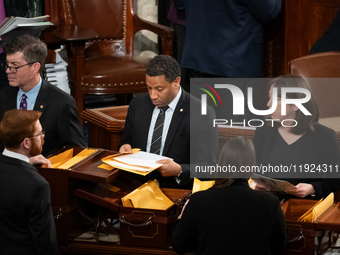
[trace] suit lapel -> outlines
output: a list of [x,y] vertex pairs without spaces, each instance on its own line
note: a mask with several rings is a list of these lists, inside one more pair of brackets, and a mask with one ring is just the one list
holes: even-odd
[[17,109],[17,94],[19,89],[18,88],[18,87],[14,88],[9,91],[8,99],[8,103],[7,107],[9,107],[5,110],[7,111],[11,109]]
[[183,118],[187,113],[190,109],[189,98],[189,94],[182,89],[182,94],[180,99],[173,114],[173,116],[171,122],[166,139],[166,140],[163,151],[163,155],[166,155],[169,149],[174,137],[178,130],[180,124]]
[[155,107],[152,103],[149,96],[148,95],[148,100],[147,102],[145,111],[146,115],[144,116],[139,116],[146,119],[146,121],[140,121],[141,138],[142,137],[143,137],[142,144],[142,148],[144,148],[146,150],[148,135],[149,130],[153,111]]
[[42,84],[39,92],[34,106],[34,110],[43,113],[46,108],[48,104],[47,102],[48,96],[48,85],[47,81],[43,80],[42,79]]

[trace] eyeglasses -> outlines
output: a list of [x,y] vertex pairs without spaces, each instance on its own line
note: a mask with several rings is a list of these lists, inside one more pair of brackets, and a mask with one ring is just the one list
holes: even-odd
[[33,137],[45,135],[45,131],[43,130],[42,129],[41,133],[37,134],[38,135],[29,136],[25,138],[22,139],[20,143],[22,142],[27,138],[32,138]]
[[45,131],[43,130],[42,129],[41,133],[40,133],[36,135],[26,137],[29,138],[39,136],[45,135]]
[[15,74],[17,73],[17,69],[18,69],[27,65],[31,65],[38,62],[39,61],[33,61],[35,62],[31,62],[17,67],[12,66],[8,66],[8,64],[3,62],[2,61],[1,66],[5,71],[9,68],[10,72],[14,73]]

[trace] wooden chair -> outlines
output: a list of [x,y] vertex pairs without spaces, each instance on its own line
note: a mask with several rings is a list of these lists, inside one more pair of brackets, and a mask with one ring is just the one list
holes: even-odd
[[[317,53],[304,56],[290,61],[289,66],[290,74],[306,78],[311,88],[314,97],[319,106],[320,112],[320,123],[333,129],[337,132],[337,137],[340,144],[340,113],[339,100],[340,90],[339,79],[331,79],[333,78],[340,78],[340,52],[324,52],[322,53]],[[329,77],[330,79],[324,79]],[[316,79],[321,78],[323,79]]]
[[134,93],[147,91],[145,83],[145,67],[151,58],[133,55],[133,41],[135,33],[143,29],[149,30],[160,36],[162,45],[162,54],[172,55],[172,42],[173,30],[167,27],[140,19],[133,11],[133,0],[88,0],[85,2],[82,0],[58,0],[59,8],[59,24],[53,33],[66,44],[68,56],[68,71],[70,90],[76,101],[79,113],[83,112],[84,106],[84,94],[102,95],[107,94],[124,94],[121,104],[130,103],[123,98]]

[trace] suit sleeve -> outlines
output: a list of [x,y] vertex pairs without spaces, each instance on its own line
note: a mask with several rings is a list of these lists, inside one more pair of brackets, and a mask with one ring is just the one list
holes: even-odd
[[215,166],[217,162],[218,156],[218,130],[217,126],[213,128],[213,121],[216,117],[214,110],[209,106],[207,115],[203,116],[199,113],[194,112],[190,118],[190,164],[180,164],[184,173],[180,176],[181,178],[180,186],[189,183],[192,179],[190,181],[190,175],[191,175],[197,178],[213,178],[209,173],[196,173],[196,166],[200,167],[209,166]]
[[132,146],[133,127],[133,119],[134,119],[133,115],[134,101],[131,101],[130,105],[128,109],[127,115],[125,120],[125,124],[123,134],[121,140],[120,146],[119,147],[125,144],[129,144]]
[[71,145],[69,146],[83,147],[85,146],[82,131],[80,127],[80,124],[78,116],[78,112],[76,107],[75,102],[72,97],[72,100],[69,100],[68,103],[64,104],[58,118],[58,135],[61,141],[62,145],[62,146],[66,146]]
[[250,12],[256,19],[260,21],[267,22],[273,20],[279,13],[281,9],[282,1],[280,0],[242,0],[243,4],[248,7],[248,8]]
[[55,225],[51,208],[50,195],[50,190],[48,182],[39,182],[34,191],[32,195],[30,206],[28,213],[29,228],[31,233],[32,238],[32,242],[37,254],[48,254],[55,255],[59,254],[58,245],[56,235]]
[[174,228],[172,235],[172,246],[176,253],[181,254],[185,253],[189,251],[193,251],[198,244],[198,234],[196,230],[195,217],[196,213],[200,210],[195,206],[195,199],[191,196],[190,200],[186,206],[181,219],[177,222]]
[[285,246],[286,245],[287,237],[286,225],[285,220],[282,209],[281,210],[280,204],[277,198],[275,196],[275,205],[272,207],[275,208],[273,215],[274,221],[274,223],[273,232],[271,236],[271,240],[270,244],[271,250],[271,254],[282,254]]

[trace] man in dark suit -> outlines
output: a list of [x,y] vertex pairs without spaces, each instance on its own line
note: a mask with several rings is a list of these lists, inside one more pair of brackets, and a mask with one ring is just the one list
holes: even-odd
[[41,125],[39,121],[40,113],[36,111],[26,111],[14,109],[6,112],[0,124],[0,137],[5,145],[5,149],[0,156],[0,186],[2,190],[0,194],[0,202],[1,206],[0,215],[0,254],[12,255],[21,254],[33,255],[40,254],[48,254],[50,255],[59,254],[54,220],[51,207],[50,190],[48,183],[29,162],[29,158],[41,153],[44,140],[44,133]]
[[340,51],[340,9],[339,9],[333,21],[329,26],[328,28],[320,38],[314,43],[309,52],[309,54],[312,54],[321,52],[336,51]]
[[64,146],[84,146],[82,131],[79,125],[78,113],[76,108],[75,101],[71,96],[41,78],[40,73],[45,61],[47,54],[47,46],[40,39],[29,35],[23,35],[15,38],[5,46],[5,50],[7,57],[7,64],[1,64],[6,71],[9,81],[10,86],[2,89],[0,93],[0,120],[6,111],[23,107],[29,110],[35,110],[42,113],[40,120],[43,128],[46,133],[46,140],[42,155],[47,156]]
[[182,77],[182,84],[185,90],[190,91],[190,78],[197,77],[231,77],[235,78],[252,77],[262,77],[262,52],[263,36],[262,23],[273,20],[278,14],[281,8],[281,0],[217,0],[213,1],[199,0],[194,1],[190,0],[175,0],[173,1],[177,9],[185,9],[186,19],[186,33],[183,51],[181,66],[184,70]]
[[[180,67],[176,60],[169,56],[160,55],[151,60],[146,69],[146,82],[149,93],[149,95],[134,100],[130,103],[121,144],[120,152],[131,152],[131,148],[139,148],[144,151],[151,152],[169,157],[174,160],[162,160],[158,162],[164,165],[157,170],[150,174],[149,178],[158,178],[161,187],[182,188],[192,188],[192,179],[190,179],[190,173],[194,173],[194,164],[215,164],[217,157],[217,130],[211,127],[215,116],[213,110],[208,107],[208,114],[204,116],[200,115],[201,106],[199,101],[183,90],[180,85]],[[153,151],[154,137],[154,131],[157,127],[157,121],[159,113],[163,111],[163,107],[169,107],[164,112],[165,116],[159,151]]]

